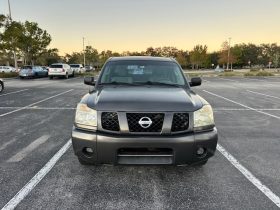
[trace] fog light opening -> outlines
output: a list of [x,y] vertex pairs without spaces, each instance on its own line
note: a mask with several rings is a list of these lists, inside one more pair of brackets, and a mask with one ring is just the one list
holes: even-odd
[[197,151],[196,152],[197,155],[201,158],[206,156],[207,152],[207,150],[206,149],[202,147],[198,147]]
[[94,153],[94,152],[93,148],[88,147],[84,147],[86,148],[83,148],[83,152],[85,156],[90,157],[92,157]]

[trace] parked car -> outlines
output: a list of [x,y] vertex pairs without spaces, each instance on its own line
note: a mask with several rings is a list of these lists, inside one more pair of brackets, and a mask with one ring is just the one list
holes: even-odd
[[26,78],[45,77],[49,76],[48,75],[48,71],[44,69],[40,66],[35,66],[27,65],[22,67],[19,73],[19,76],[21,79]]
[[89,65],[86,65],[85,68],[86,73],[87,72],[91,71],[95,71],[95,68]]
[[74,71],[76,73],[84,73],[85,71],[85,69],[82,64],[70,64],[70,66]]
[[43,69],[49,71],[49,67],[47,66],[42,66]]
[[0,94],[4,89],[4,82],[0,77]]
[[74,71],[70,66],[70,65],[63,63],[54,63],[56,64],[52,64],[49,69],[49,79],[53,79],[53,77],[63,77],[67,79],[69,78],[69,76],[75,77],[74,76],[75,72]]
[[85,95],[77,106],[72,136],[73,149],[81,164],[136,164],[199,165],[206,164],[209,158],[214,155],[217,144],[218,136],[214,121],[212,106],[204,99],[195,93],[190,87],[201,85],[201,78],[193,78],[189,80],[185,77],[181,67],[176,60],[171,58],[149,57],[125,57],[111,58],[105,63],[97,82],[91,77],[86,77],[83,82],[88,85],[95,86],[94,90]]
[[0,72],[5,73],[17,72],[15,71],[17,70],[13,67],[9,66],[0,66]]

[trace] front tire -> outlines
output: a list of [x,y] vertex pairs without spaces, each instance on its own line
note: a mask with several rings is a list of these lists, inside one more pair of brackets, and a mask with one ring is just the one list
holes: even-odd
[[49,76],[49,79],[52,80],[53,78],[53,76]]

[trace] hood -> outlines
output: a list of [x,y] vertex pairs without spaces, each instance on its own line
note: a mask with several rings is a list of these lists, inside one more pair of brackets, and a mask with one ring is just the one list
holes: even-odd
[[194,93],[190,90],[186,90],[182,88],[176,87],[158,87],[144,86],[128,87],[112,86],[110,87],[105,87],[87,96],[87,105],[90,107],[99,111],[165,111],[194,111],[202,107],[202,103],[199,97]]

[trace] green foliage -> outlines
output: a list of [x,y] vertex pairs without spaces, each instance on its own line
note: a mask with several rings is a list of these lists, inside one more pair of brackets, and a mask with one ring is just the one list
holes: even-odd
[[23,23],[16,21],[12,21],[8,18],[0,14],[0,28],[4,31],[0,36],[0,53],[3,57],[7,57],[0,62],[8,62],[11,57],[11,52],[15,52],[18,57],[24,57],[24,63],[30,63],[34,64],[35,60],[45,52],[47,47],[51,41],[51,36],[47,32],[47,31],[40,28],[37,23],[27,21]]
[[270,72],[266,71],[259,71],[255,72],[248,72],[243,75],[245,76],[274,76],[274,74]]
[[8,72],[6,73],[0,72],[0,78],[8,78],[17,77],[18,75],[18,73],[14,72]]
[[261,71],[257,73],[256,76],[274,76],[274,74],[270,72],[265,71]]
[[196,45],[190,53],[190,61],[193,66],[193,68],[196,67],[197,69],[202,66],[205,65],[205,64],[207,60],[207,47],[205,44],[204,46],[200,45]]

